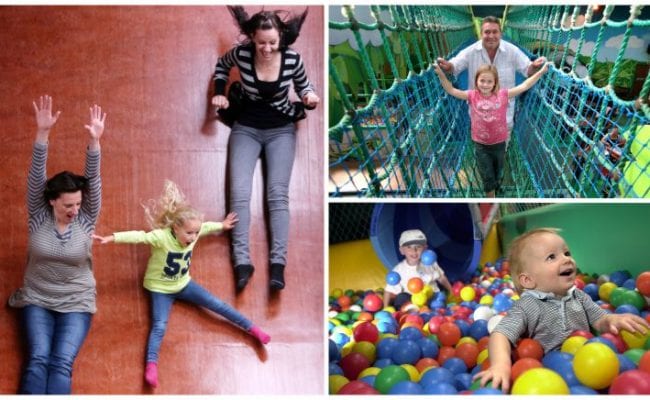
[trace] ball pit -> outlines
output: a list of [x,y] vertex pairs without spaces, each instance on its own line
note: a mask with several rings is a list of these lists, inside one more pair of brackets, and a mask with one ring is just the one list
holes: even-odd
[[[379,394],[398,395],[421,394],[502,394],[500,390],[477,385],[473,378],[475,374],[489,367],[487,346],[489,335],[519,297],[501,260],[478,269],[470,281],[452,283],[452,293],[436,292],[428,285],[424,285],[399,308],[383,307],[383,289],[362,291],[334,289],[330,292],[328,318],[329,394]],[[540,344],[533,339],[521,339],[514,348],[511,385],[513,394],[650,394],[646,384],[650,376],[650,334],[635,334],[622,330],[618,333],[573,331],[557,350],[544,354]],[[575,282],[607,312],[630,312],[650,321],[650,309],[645,295],[650,293],[650,271],[634,276],[615,271],[608,276],[592,276],[579,274]]]

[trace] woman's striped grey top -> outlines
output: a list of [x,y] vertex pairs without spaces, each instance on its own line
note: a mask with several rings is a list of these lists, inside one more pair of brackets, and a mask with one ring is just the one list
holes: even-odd
[[[215,95],[224,95],[230,69],[234,66],[238,67],[240,73],[242,86],[247,96],[254,101],[262,101],[263,99],[256,84],[256,75],[254,69],[254,47],[250,45],[239,45],[230,50],[219,59],[216,65],[214,75]],[[315,91],[307,77],[301,57],[297,52],[291,49],[285,49],[283,54],[279,77],[279,91],[273,94],[272,99],[269,105],[283,114],[293,117],[296,112],[295,107],[289,99],[289,88],[292,80],[296,94],[302,99],[305,94]]]
[[87,150],[84,175],[90,180],[88,190],[83,196],[81,208],[78,215],[69,225],[63,235],[58,232],[52,209],[44,197],[45,184],[47,179],[46,168],[48,145],[35,143],[33,148],[32,163],[29,171],[27,200],[29,233],[28,258],[23,286],[10,297],[9,304],[14,307],[23,307],[30,304],[40,306],[57,312],[87,312],[94,313],[96,309],[96,282],[93,274],[92,257],[92,236],[101,206],[100,151]]

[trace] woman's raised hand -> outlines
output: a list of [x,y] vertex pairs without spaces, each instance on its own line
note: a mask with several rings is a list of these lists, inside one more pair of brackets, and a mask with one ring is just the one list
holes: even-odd
[[106,117],[106,113],[102,113],[101,107],[95,104],[94,106],[90,108],[90,123],[84,126],[89,132],[91,139],[98,141],[103,134],[104,128],[104,124]]
[[38,131],[43,133],[47,133],[57,121],[62,111],[58,111],[52,116],[52,97],[48,95],[42,95],[37,101],[33,101],[33,108],[34,106],[36,120]]

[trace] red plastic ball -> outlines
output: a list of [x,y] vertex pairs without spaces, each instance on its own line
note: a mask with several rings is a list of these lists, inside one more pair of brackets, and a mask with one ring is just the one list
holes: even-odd
[[650,373],[650,350],[644,353],[639,360],[638,369],[648,373]]
[[543,348],[540,343],[536,340],[528,338],[524,338],[517,344],[516,351],[516,355],[518,359],[525,358],[533,358],[539,360],[543,359],[544,353]]
[[650,373],[640,370],[628,370],[615,378],[612,383],[609,389],[609,394],[633,395],[646,394],[650,394]]
[[355,327],[353,333],[354,338],[356,342],[366,341],[367,342],[376,343],[379,338],[379,330],[375,325],[370,322],[363,322]]
[[341,387],[337,394],[342,395],[359,395],[376,394],[380,394],[380,392],[366,382],[362,381],[353,380]]
[[582,330],[575,330],[577,331],[573,331],[570,336],[580,336],[590,339],[594,337],[594,335],[590,332]]
[[364,297],[363,304],[365,310],[372,312],[377,312],[383,308],[383,299],[379,296],[374,293],[369,293]]
[[340,366],[344,373],[344,376],[350,380],[355,380],[362,371],[367,368],[371,366],[370,361],[363,355],[359,353],[354,352],[349,354],[342,358],[340,362]]
[[437,360],[439,364],[439,365],[443,365],[446,360],[450,358],[455,357],[455,348],[454,348],[450,346],[443,346],[441,347],[440,347],[438,356]]
[[441,324],[437,335],[439,340],[442,345],[447,346],[454,346],[459,340],[461,336],[461,332],[459,327],[454,323],[450,322],[446,322]]
[[477,364],[477,360],[479,352],[477,344],[467,342],[459,345],[455,350],[455,357],[462,359],[470,370],[472,368]]
[[533,358],[525,357],[526,358],[521,358],[514,363],[511,369],[511,380],[514,382],[517,378],[521,374],[526,371],[533,368],[542,368],[543,364],[538,360]]

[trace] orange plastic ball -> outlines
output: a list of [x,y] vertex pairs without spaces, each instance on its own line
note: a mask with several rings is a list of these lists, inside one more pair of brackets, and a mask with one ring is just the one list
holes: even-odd
[[455,357],[455,348],[448,346],[444,346],[440,347],[438,356],[437,360],[439,364],[439,365],[443,365],[446,360],[450,358]]
[[413,294],[419,293],[423,289],[424,285],[423,281],[419,278],[415,277],[408,280],[407,286],[408,290]]
[[432,358],[421,358],[415,365],[416,368],[421,374],[425,369],[433,367],[439,367],[439,362]]
[[636,280],[636,285],[637,289],[643,296],[650,297],[650,271],[645,271],[638,276]]
[[639,360],[638,369],[644,371],[648,373],[650,373],[650,350],[644,353]]

